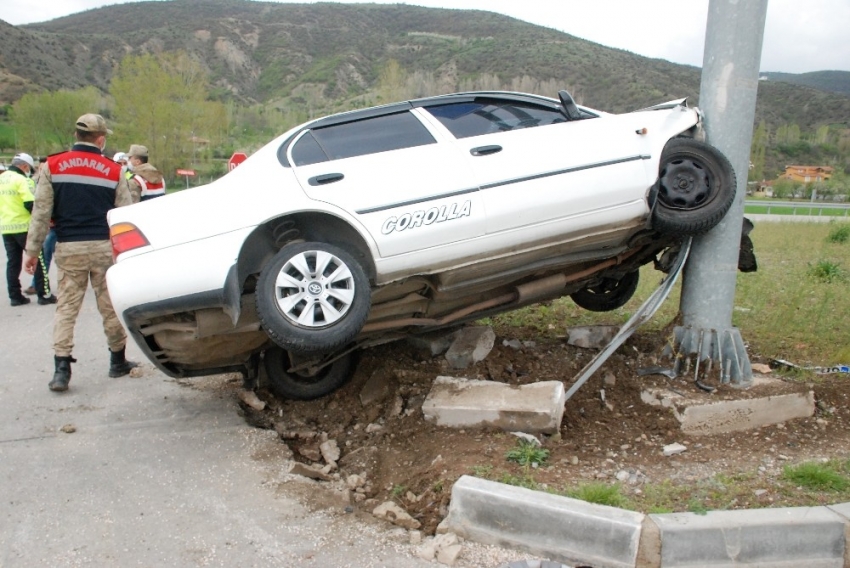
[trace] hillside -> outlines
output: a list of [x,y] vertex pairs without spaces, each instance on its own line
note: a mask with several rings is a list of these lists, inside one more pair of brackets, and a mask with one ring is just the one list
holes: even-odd
[[770,81],[792,83],[792,84],[801,85],[827,92],[832,92],[850,96],[850,72],[846,71],[827,70],[797,74],[776,72],[769,72],[763,73],[760,75]]
[[[166,2],[143,2],[108,6],[37,24],[15,27],[0,21],[0,104],[11,103],[30,90],[96,86],[105,91],[115,69],[125,54],[185,50],[209,69],[216,98],[248,104],[260,103],[277,108],[297,108],[310,116],[382,101],[377,89],[381,72],[390,60],[396,60],[408,76],[415,74],[423,86],[415,96],[475,88],[530,90],[553,96],[559,88],[568,88],[580,103],[609,112],[624,112],[686,95],[697,104],[701,70],[595,44],[557,31],[490,12],[425,8],[401,4],[284,4],[238,0],[173,0]],[[793,122],[805,133],[824,125],[846,127],[850,111],[850,96],[776,80],[760,81],[756,122],[765,121],[770,131]]]

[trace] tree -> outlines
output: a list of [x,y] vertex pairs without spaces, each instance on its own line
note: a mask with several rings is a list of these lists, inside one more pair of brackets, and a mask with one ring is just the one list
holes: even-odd
[[750,161],[753,167],[749,170],[748,181],[759,181],[764,179],[764,173],[766,149],[768,138],[767,128],[765,122],[761,121],[753,135],[751,148]]
[[208,100],[208,84],[207,75],[198,62],[181,53],[130,55],[123,59],[110,84],[110,94],[114,97],[116,125],[114,139],[117,147],[126,148],[131,144],[141,144],[148,147],[152,162],[167,177],[173,179],[175,170],[193,163],[200,139],[216,145],[227,131],[227,111],[222,103]]
[[784,178],[779,178],[772,186],[774,197],[782,199],[792,196],[795,190],[795,184],[791,180]]
[[88,87],[74,91],[62,90],[53,92],[27,93],[12,106],[12,120],[17,136],[17,146],[21,149],[35,155],[44,155],[67,149],[73,142],[74,124],[78,117],[87,113],[102,113],[105,106],[104,97],[95,87]]
[[379,95],[383,103],[390,103],[407,99],[406,92],[406,73],[395,59],[390,59],[386,64],[382,70],[379,77],[378,88]]

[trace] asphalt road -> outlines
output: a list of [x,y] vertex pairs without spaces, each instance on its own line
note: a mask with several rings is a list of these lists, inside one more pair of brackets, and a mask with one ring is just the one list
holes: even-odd
[[[249,428],[238,414],[235,392],[239,382],[227,383],[220,378],[192,380],[191,387],[166,377],[147,362],[140,377],[107,378],[108,353],[93,295],[89,292],[77,323],[74,373],[68,393],[51,393],[46,386],[53,373],[52,324],[54,306],[29,305],[12,308],[5,295],[0,303],[0,528],[0,568],[86,566],[225,566],[420,567],[434,564],[413,558],[406,536],[367,515],[345,513],[342,505],[312,512],[298,496],[314,490],[313,482],[285,475],[276,433]],[[143,361],[137,346],[128,344],[128,358]],[[61,432],[64,425],[74,425],[75,433]],[[0,250],[0,258],[5,269],[5,253]]]

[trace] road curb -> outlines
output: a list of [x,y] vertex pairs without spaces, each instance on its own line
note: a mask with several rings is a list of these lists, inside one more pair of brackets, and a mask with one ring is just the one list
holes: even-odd
[[689,513],[656,514],[646,515],[463,475],[454,485],[449,512],[440,527],[472,541],[515,548],[556,561],[602,568],[651,568],[756,566],[765,567],[850,568],[846,543],[850,532],[850,502],[831,506],[708,512],[704,515]]

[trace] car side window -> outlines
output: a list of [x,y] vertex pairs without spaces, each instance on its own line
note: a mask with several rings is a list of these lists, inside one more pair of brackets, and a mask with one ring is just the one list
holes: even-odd
[[436,118],[457,138],[465,138],[474,136],[566,122],[564,115],[558,110],[519,101],[480,98],[472,102],[463,102],[434,106],[429,106],[425,109]]
[[296,167],[328,161],[437,143],[435,139],[420,121],[408,111],[397,113],[373,117],[356,121],[313,129],[301,137],[292,149],[293,161]]

